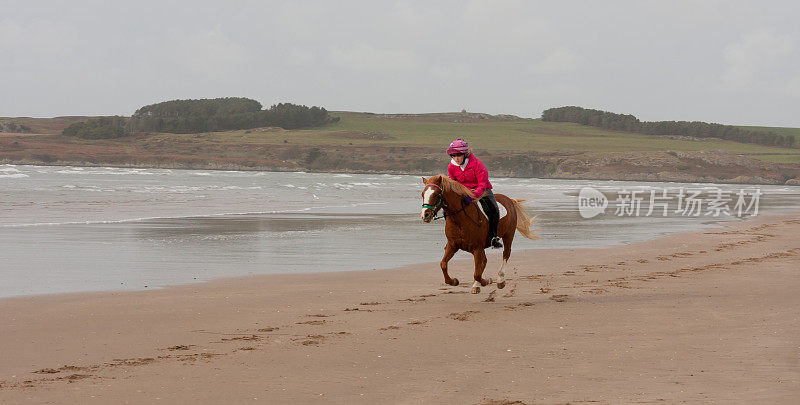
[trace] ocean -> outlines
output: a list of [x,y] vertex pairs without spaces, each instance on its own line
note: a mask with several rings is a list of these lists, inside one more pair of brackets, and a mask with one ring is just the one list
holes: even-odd
[[[244,275],[386,269],[403,265],[440,260],[445,241],[443,220],[427,224],[420,220],[422,182],[420,176],[396,175],[181,170],[86,167],[0,165],[0,297],[92,291],[140,290]],[[577,199],[581,189],[589,186],[601,191],[612,203],[619,190],[640,190],[645,196],[652,190],[668,189],[673,197],[679,188],[696,190],[709,199],[719,189],[729,191],[733,198],[738,190],[760,188],[759,214],[800,209],[800,187],[492,178],[495,192],[526,200],[525,209],[536,217],[539,240],[531,241],[517,234],[513,250],[530,249],[604,247],[655,238],[670,233],[712,227],[714,222],[742,220],[735,216],[688,216],[677,213],[675,202],[670,203],[668,215],[615,215],[613,207],[589,220],[580,216]],[[471,257],[462,251],[456,257]],[[430,270],[439,274],[438,264]]]

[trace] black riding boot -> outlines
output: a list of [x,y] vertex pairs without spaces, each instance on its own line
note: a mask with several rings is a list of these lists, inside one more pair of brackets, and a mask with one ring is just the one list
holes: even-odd
[[483,197],[479,200],[489,219],[489,223],[488,244],[493,248],[499,248],[503,247],[502,243],[497,235],[497,231],[499,220],[499,211],[496,200],[493,194],[492,190],[487,190]]

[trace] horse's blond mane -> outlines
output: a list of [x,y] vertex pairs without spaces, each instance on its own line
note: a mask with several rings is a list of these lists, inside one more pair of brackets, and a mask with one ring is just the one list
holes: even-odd
[[428,183],[435,183],[440,185],[443,191],[448,192],[453,192],[459,195],[464,196],[468,196],[472,197],[472,192],[470,189],[456,181],[449,178],[448,176],[440,174],[441,175],[434,176],[428,179]]

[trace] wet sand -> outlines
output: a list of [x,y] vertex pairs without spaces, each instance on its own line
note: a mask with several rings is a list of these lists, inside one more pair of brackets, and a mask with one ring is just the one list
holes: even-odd
[[[514,252],[506,270],[509,280],[504,290],[487,285],[478,296],[469,294],[472,263],[466,259],[451,263],[451,274],[462,280],[459,287],[444,286],[437,263],[408,266],[392,270],[318,274],[255,276],[141,292],[72,294],[1,299],[0,313],[0,403],[475,403],[479,404],[644,403],[794,403],[800,395],[800,214],[761,217],[702,232],[678,234],[646,242],[603,249],[531,250]],[[486,274],[494,276],[499,266],[498,253],[492,253]]]

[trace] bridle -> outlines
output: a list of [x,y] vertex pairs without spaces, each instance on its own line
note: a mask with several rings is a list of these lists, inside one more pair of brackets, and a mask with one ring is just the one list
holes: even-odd
[[[434,216],[432,220],[442,219],[442,218],[446,219],[448,215],[454,216],[466,210],[471,204],[465,205],[462,204],[462,208],[454,212],[448,213],[448,206],[441,187],[433,183],[429,183],[425,185],[436,187],[439,191],[436,195],[436,202],[432,205],[423,203],[422,207],[432,210]],[[469,215],[465,213],[466,217],[475,224],[479,226],[482,224],[482,218],[478,214],[478,221],[473,220]],[[436,216],[439,209],[442,209],[442,216]]]
[[[447,204],[442,191],[441,187],[432,183],[430,183],[425,186],[432,186],[438,188],[439,192],[435,194],[436,198],[436,202],[432,205],[423,203],[422,207],[432,210],[434,216],[433,220],[444,218],[447,216],[446,211]],[[437,213],[439,209],[443,209],[443,217],[436,217]]]

